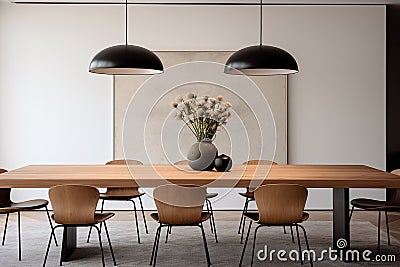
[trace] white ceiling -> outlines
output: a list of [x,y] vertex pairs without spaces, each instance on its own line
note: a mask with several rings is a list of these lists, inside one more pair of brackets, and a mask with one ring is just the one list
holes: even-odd
[[[264,0],[264,3],[283,4],[342,4],[346,5],[357,4],[400,4],[400,0]],[[131,0],[128,2],[152,2],[156,3],[169,2],[188,3],[193,2],[201,2],[210,3],[214,2],[223,3],[258,3],[258,0],[190,0]],[[122,3],[126,1],[122,0],[0,0],[0,2],[56,2],[63,2],[72,3],[76,2],[95,3],[111,2],[114,3]]]

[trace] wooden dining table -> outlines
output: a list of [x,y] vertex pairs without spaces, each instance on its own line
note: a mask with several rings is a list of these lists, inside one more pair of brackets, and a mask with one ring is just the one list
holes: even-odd
[[[67,184],[78,184],[94,186],[98,188],[113,187],[144,187],[149,188],[170,183],[181,185],[188,184],[218,188],[238,188],[255,187],[266,184],[298,184],[310,188],[333,188],[333,235],[332,244],[335,249],[350,250],[349,196],[349,188],[400,188],[400,177],[374,168],[362,165],[274,165],[268,166],[258,165],[234,165],[229,172],[203,171],[193,171],[187,166],[161,165],[134,165],[130,166],[122,165],[29,165],[0,175],[0,188],[49,188],[53,186]],[[62,260],[67,262],[77,246],[76,227],[66,227],[63,234],[62,253]],[[337,241],[341,239],[345,239],[348,243],[345,248],[337,247]]]

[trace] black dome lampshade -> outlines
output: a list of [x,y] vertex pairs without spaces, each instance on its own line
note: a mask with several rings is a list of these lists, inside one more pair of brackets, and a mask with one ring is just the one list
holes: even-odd
[[162,73],[164,69],[161,61],[157,55],[148,49],[138,46],[132,45],[128,45],[128,0],[125,0],[125,45],[117,45],[110,47],[104,49],[95,55],[90,64],[89,68],[89,72],[100,74],[121,75],[148,75]]
[[145,48],[133,45],[118,45],[106,48],[95,55],[90,64],[89,71],[93,73],[117,75],[140,75],[157,74],[163,72],[163,64],[156,54]]
[[297,63],[291,54],[280,48],[272,46],[262,45],[255,45],[253,46],[245,47],[232,54],[226,62],[224,72],[228,74],[257,75],[273,75],[292,74],[299,71]]
[[260,22],[259,45],[256,45],[243,48],[237,51],[230,56],[225,65],[224,72],[228,74],[255,75],[261,76],[274,75],[284,75],[296,73],[300,70],[299,69],[296,61],[292,55],[283,49],[277,47],[264,45],[262,43],[263,7],[263,0],[260,0]]

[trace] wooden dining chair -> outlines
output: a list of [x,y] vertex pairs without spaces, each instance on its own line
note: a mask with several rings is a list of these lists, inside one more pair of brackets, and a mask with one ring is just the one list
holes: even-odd
[[[211,213],[210,224],[211,233],[214,234],[215,240],[217,244],[218,242],[217,232],[216,228],[213,210],[211,201],[209,200],[218,196],[218,193],[216,192],[207,192],[206,197],[206,206],[207,212]],[[174,165],[187,165],[188,167],[188,161],[186,160],[180,160],[182,161],[175,162]],[[167,233],[167,236],[169,232],[170,234],[171,229],[171,227]]]
[[[107,188],[107,190],[104,194],[100,194],[101,206],[101,213],[104,209],[104,201],[127,201],[133,204],[136,227],[137,237],[138,243],[141,243],[140,237],[140,233],[137,214],[137,210],[136,206],[135,199],[138,199],[140,204],[142,214],[145,227],[146,234],[148,234],[148,229],[145,215],[141,198],[145,193],[139,192],[139,187],[120,187],[116,188]],[[143,163],[137,160],[127,160],[121,159],[123,160],[115,160],[107,162],[106,165],[143,165]],[[87,241],[89,244],[92,227],[89,230]]]
[[[0,214],[5,214],[6,216],[4,229],[3,231],[2,246],[4,246],[6,237],[7,231],[8,222],[10,213],[17,213],[18,237],[18,257],[21,262],[22,257],[21,240],[21,217],[20,215],[22,211],[33,210],[44,208],[46,209],[47,215],[48,220],[52,229],[52,224],[47,206],[49,202],[43,199],[37,199],[20,202],[13,202],[10,197],[11,193],[11,188],[0,188]],[[0,169],[0,174],[8,171],[4,169]],[[57,247],[58,246],[57,241],[54,235],[54,241]]]
[[[308,251],[310,251],[306,230],[300,223],[301,223],[309,218],[309,214],[304,211],[308,193],[307,189],[299,185],[285,184],[270,184],[259,187],[253,192],[258,210],[258,212],[246,212],[244,216],[250,219],[250,221],[239,265],[242,266],[244,256],[252,224],[253,221],[258,224],[254,232],[251,262],[251,266],[253,265],[254,255],[257,233],[260,228],[266,226],[292,226],[296,228],[299,251],[299,255],[302,255],[301,245],[300,241],[299,228],[303,230],[304,237]],[[310,257],[310,265],[313,266],[312,260]],[[300,258],[303,265],[303,260],[301,256]]]
[[[50,200],[53,208],[53,213],[52,218],[57,225],[52,228],[52,232],[49,239],[43,265],[45,267],[50,247],[50,245],[56,229],[61,227],[65,229],[67,227],[93,227],[97,230],[102,259],[102,266],[105,266],[104,254],[100,229],[97,225],[99,224],[104,226],[114,265],[115,266],[116,262],[106,222],[109,219],[114,216],[114,213],[95,213],[97,204],[99,199],[99,191],[94,187],[79,185],[60,185],[50,188],[49,193]],[[60,256],[60,267],[62,264],[62,259]]]
[[203,226],[203,222],[207,220],[211,217],[211,213],[203,212],[203,208],[206,197],[206,189],[201,187],[193,186],[181,186],[170,184],[160,186],[154,189],[153,196],[157,209],[157,213],[150,214],[152,218],[159,223],[156,233],[150,261],[150,265],[156,266],[156,264],[159,242],[162,228],[166,226],[167,232],[170,226],[176,227],[189,226],[197,226],[201,229],[206,258],[207,262],[207,266],[211,266],[211,263],[206,238]]
[[[243,238],[245,226],[245,221],[246,219],[244,215],[248,210],[248,207],[250,202],[255,200],[254,197],[254,188],[251,188],[247,187],[246,192],[242,192],[238,194],[246,199],[245,200],[244,207],[243,207],[240,221],[239,225],[238,234],[242,234],[241,235],[240,243],[242,244],[243,242]],[[245,162],[244,161],[243,165],[265,165],[269,166],[274,165],[278,165],[276,162],[268,160],[250,160]],[[290,227],[291,233],[292,241],[294,244],[294,236],[292,227]],[[286,234],[286,230],[285,226],[283,227],[284,233],[285,234]]]
[[[378,233],[377,231],[378,246],[377,244],[378,253],[380,253],[381,248],[380,244],[381,238],[380,234],[381,226],[381,213],[384,212],[385,216],[387,236],[387,241],[389,246],[391,245],[390,238],[390,232],[388,216],[388,212],[400,212],[400,189],[386,189],[386,200],[384,201],[366,198],[358,198],[351,200],[352,209],[349,218],[351,220],[355,207],[362,210],[373,211],[378,211]],[[396,175],[400,175],[400,169],[398,169],[391,172],[391,173]]]

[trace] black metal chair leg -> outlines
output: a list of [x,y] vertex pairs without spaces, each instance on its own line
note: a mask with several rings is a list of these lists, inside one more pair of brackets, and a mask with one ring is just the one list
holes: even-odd
[[293,229],[292,224],[290,227],[291,233],[292,243],[295,243]]
[[240,244],[243,244],[243,238],[245,226],[246,218],[245,216],[243,219],[242,225],[241,236],[240,240]]
[[254,258],[254,254],[256,242],[256,238],[258,229],[262,226],[260,225],[256,227],[254,234],[253,244],[252,249],[251,262],[251,266],[253,266]]
[[[62,253],[60,253],[59,267],[60,266],[62,266]],[[66,229],[64,225],[63,228],[64,233]],[[55,228],[57,228],[56,226]],[[64,236],[63,237],[64,239]]]
[[353,204],[349,217],[349,223],[351,219],[354,211],[355,206]]
[[[105,200],[103,198],[102,203],[100,213],[103,213],[104,209],[104,204]],[[100,228],[99,226],[100,233],[102,230],[102,223],[100,223]]]
[[161,230],[161,224],[160,224],[156,231],[156,234],[154,240],[152,252],[151,257],[150,264],[151,266],[154,258],[155,250],[155,249],[157,242],[157,240],[159,236],[159,234]]
[[110,249],[110,250],[112,257],[114,265],[115,266],[117,265],[116,262],[114,253],[111,242],[109,235],[108,229],[105,221],[102,223],[104,224],[104,228],[106,233],[107,238]]
[[378,211],[378,254],[380,254],[380,234],[381,218],[381,211]]
[[241,258],[240,260],[239,267],[243,266],[242,265],[243,260],[245,253],[246,248],[248,241],[249,234],[251,229],[252,223],[252,221],[250,221],[246,237],[244,245],[242,252]]
[[202,223],[200,223],[199,226],[201,230],[202,234],[204,247],[206,256],[207,264],[208,267],[212,266],[211,265],[211,262],[209,253],[208,249],[207,242],[204,230]]
[[213,227],[212,227],[214,230],[214,234],[216,243],[218,243],[217,232],[215,224],[215,220],[213,211],[212,206],[210,201],[208,199],[211,214],[211,218],[210,222]]
[[92,230],[92,226],[90,226],[87,239],[87,243],[89,243],[90,242],[90,238]]
[[[243,238],[245,226],[246,218],[244,215],[242,225],[241,239],[241,243],[240,241],[241,245],[243,242]],[[244,212],[245,214],[248,210],[248,208],[249,202],[252,201],[248,198],[247,197],[246,203],[245,210],[244,208]]]
[[241,237],[240,244],[243,244],[243,238],[245,226],[246,216],[245,218],[244,213],[247,212],[248,206],[248,205],[250,201],[247,197],[246,199],[246,201],[243,211],[243,219],[241,223],[242,225],[241,233]]
[[22,258],[21,237],[21,226],[20,211],[16,212],[18,213],[18,232],[19,246],[18,244],[19,250],[19,260],[20,262]]
[[5,242],[5,240],[7,228],[9,216],[9,213],[7,213],[5,223],[4,229],[2,242],[2,246],[4,246]]
[[170,226],[168,226],[166,232],[166,236],[165,243],[168,243],[168,239]]
[[104,209],[104,205],[105,201],[104,199],[102,200],[101,211],[100,209],[101,213],[103,213]]
[[387,237],[388,245],[391,246],[390,237],[390,232],[389,225],[388,214],[386,210],[385,213],[386,227],[387,233]]
[[[88,243],[90,242],[90,238],[92,230],[92,226],[91,225],[88,233],[87,242]],[[104,198],[102,201],[101,209],[101,213],[103,213],[104,207]],[[101,231],[101,228],[100,229]]]
[[43,265],[43,267],[45,267],[47,260],[49,252],[50,247],[51,245],[52,237],[55,236],[54,229],[56,228],[52,228],[47,247],[44,260]]
[[148,229],[147,223],[144,211],[142,201],[140,196],[139,199],[139,200],[141,208],[143,218],[146,232],[146,234],[150,233],[148,231]]
[[243,218],[244,220],[244,215],[246,208],[248,198],[246,198],[245,203],[243,207],[240,221],[238,230],[238,234],[241,234],[242,224]]
[[[303,231],[304,236],[306,244],[307,250],[310,251],[310,249],[308,239],[305,228],[301,225],[298,225],[298,227],[300,227]],[[308,254],[310,255],[310,266],[313,267],[313,258],[311,256],[313,254]]]
[[[211,213],[211,218],[212,216],[212,212],[210,207],[211,205],[210,201],[207,199],[205,200],[206,204],[207,212],[210,213]],[[212,221],[212,219],[209,220],[211,232],[213,235],[214,231]]]
[[131,203],[132,202],[134,206],[134,212],[136,224],[137,237],[139,245],[141,243],[140,238],[139,227],[137,215],[137,211],[135,202],[132,199]]
[[101,235],[101,231],[100,228],[95,225],[92,227],[95,227],[98,233],[98,237],[101,251],[102,261],[102,266],[105,267],[105,263],[104,254],[102,243]]
[[283,226],[283,230],[285,235],[287,232],[286,233],[286,228],[287,227]]
[[155,235],[153,244],[151,257],[149,265],[152,265],[153,258],[154,256],[155,248],[157,241],[158,235],[161,228],[160,226],[159,226],[156,231],[156,234]]
[[247,204],[245,208],[245,214],[248,210],[248,207],[250,202],[253,200],[249,198],[247,200]]
[[167,226],[166,236],[165,241],[165,243],[168,243],[168,239],[170,234],[171,234],[172,230],[171,231],[172,227],[173,226]]
[[[298,224],[294,225],[296,226],[296,231],[298,243],[299,253],[299,255],[303,255],[302,254],[302,252],[300,238],[298,228]],[[303,259],[302,256],[300,256],[301,265],[303,265],[304,261],[303,263]]]
[[[53,226],[51,218],[49,212],[47,205],[45,208],[46,210],[47,218],[48,218],[51,229],[53,229]],[[58,246],[58,243],[55,235],[54,232],[52,232],[53,234],[55,245]]]
[[157,240],[155,249],[154,254],[153,261],[153,265],[151,266],[155,267],[157,258],[158,251],[159,241],[161,233],[161,229],[162,225],[160,223],[160,229]]

